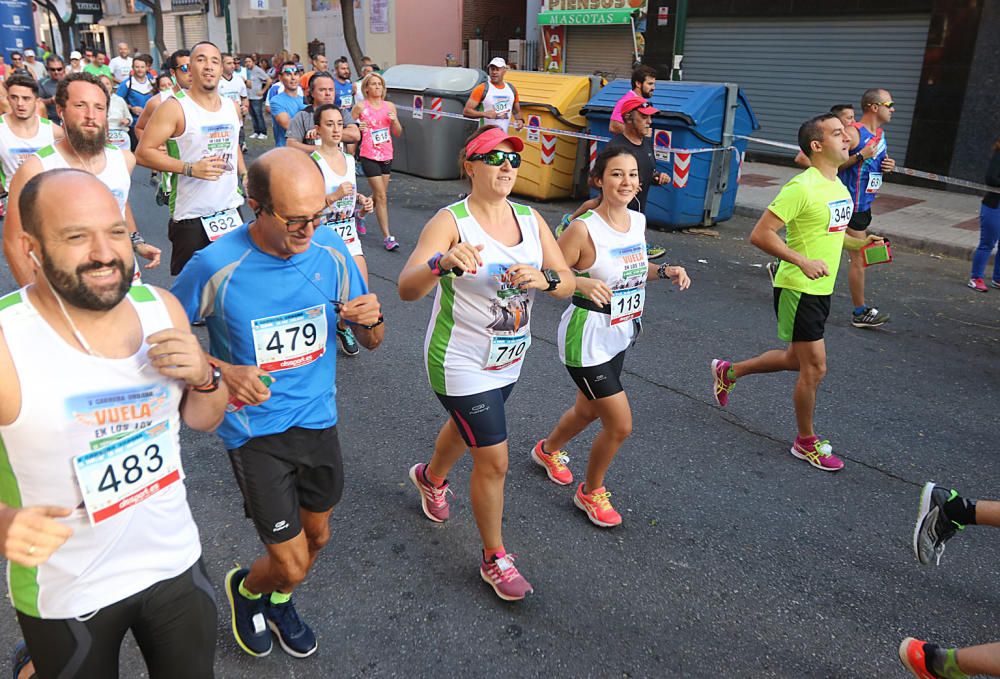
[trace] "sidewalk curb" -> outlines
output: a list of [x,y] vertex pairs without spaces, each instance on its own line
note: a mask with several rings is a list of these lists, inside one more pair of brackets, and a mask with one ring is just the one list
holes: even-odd
[[[888,237],[893,245],[925,254],[934,254],[967,261],[971,259],[975,248],[950,243],[930,241],[926,239],[903,234],[894,233],[892,228],[879,228],[875,227],[874,232]],[[737,203],[734,210],[735,215],[756,219],[760,217],[762,209],[749,205]]]

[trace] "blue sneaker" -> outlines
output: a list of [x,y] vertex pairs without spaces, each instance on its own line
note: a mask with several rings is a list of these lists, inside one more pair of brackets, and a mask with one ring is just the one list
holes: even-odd
[[297,658],[304,658],[309,656],[317,650],[318,645],[314,634],[310,627],[300,618],[291,600],[281,604],[276,604],[268,600],[265,610],[268,625],[278,638],[280,644],[283,650],[290,655]]
[[248,599],[239,593],[239,587],[250,570],[245,568],[234,568],[226,574],[225,587],[231,610],[231,625],[235,640],[244,651],[253,656],[260,657],[268,655],[273,647],[273,641],[268,631],[264,613],[266,598],[265,594],[256,600]]

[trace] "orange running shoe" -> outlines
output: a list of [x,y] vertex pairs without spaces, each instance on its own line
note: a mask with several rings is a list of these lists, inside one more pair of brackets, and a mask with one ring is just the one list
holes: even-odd
[[550,480],[559,485],[567,485],[573,482],[573,475],[566,465],[570,458],[561,450],[550,453],[546,453],[543,449],[544,438],[537,442],[531,453],[531,457],[536,463],[544,468]]
[[574,504],[586,513],[591,522],[600,527],[613,527],[622,523],[622,517],[612,506],[609,499],[611,494],[603,487],[596,489],[593,493],[585,494],[583,490],[584,484],[580,483],[574,497]]

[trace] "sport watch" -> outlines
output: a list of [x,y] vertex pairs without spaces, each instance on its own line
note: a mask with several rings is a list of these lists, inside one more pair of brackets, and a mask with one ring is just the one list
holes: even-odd
[[556,289],[561,282],[561,279],[558,273],[552,269],[544,269],[542,272],[549,286],[545,290],[546,292],[550,292]]
[[200,393],[209,393],[217,391],[220,385],[222,377],[221,370],[217,364],[210,362],[209,363],[211,370],[211,377],[210,381],[203,385],[197,386],[189,385],[190,390]]

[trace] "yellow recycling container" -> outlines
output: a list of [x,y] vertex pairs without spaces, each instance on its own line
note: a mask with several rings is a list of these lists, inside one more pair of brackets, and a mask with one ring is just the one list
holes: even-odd
[[[590,81],[588,77],[552,74],[536,72],[508,71],[504,80],[513,85],[518,95],[526,126],[535,125],[546,128],[583,132],[587,125],[586,119],[580,112],[590,97]],[[544,200],[566,198],[573,194],[579,142],[578,138],[523,129],[519,134],[526,143],[514,191],[518,195]]]

